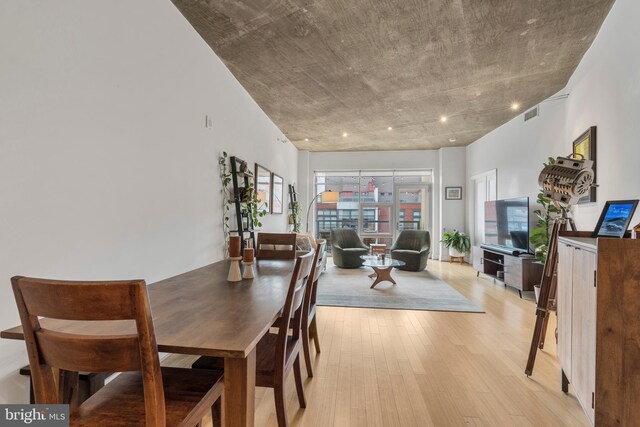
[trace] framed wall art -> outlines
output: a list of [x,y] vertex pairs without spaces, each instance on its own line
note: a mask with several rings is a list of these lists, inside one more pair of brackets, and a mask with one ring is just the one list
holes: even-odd
[[[577,139],[573,141],[572,148],[572,152],[573,154],[588,160],[592,160],[593,162],[594,181],[597,182],[596,165],[597,167],[596,156],[596,126],[592,126],[578,137]],[[590,193],[579,200],[578,204],[591,203],[596,202],[596,187],[592,187]]]
[[462,187],[445,187],[445,200],[462,200]]
[[257,163],[255,165],[255,183],[257,195],[259,200],[257,206],[258,211],[268,213],[270,212],[271,194],[271,172],[267,169]]

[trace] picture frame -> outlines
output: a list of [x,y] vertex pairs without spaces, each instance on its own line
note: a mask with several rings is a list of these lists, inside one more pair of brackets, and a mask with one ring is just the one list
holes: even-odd
[[[596,168],[597,164],[596,159],[596,126],[592,126],[575,139],[572,144],[572,152],[574,156],[582,157],[587,160],[593,160],[593,165],[594,181],[597,181]],[[596,193],[597,189],[594,185],[591,189],[589,194],[579,199],[578,204],[592,203],[596,202]]]
[[627,200],[607,201],[603,209],[593,233],[593,237],[609,237],[620,238],[624,237],[630,222],[634,214],[639,201],[637,199],[633,200]]
[[284,194],[284,182],[282,177],[272,172],[271,186],[272,184],[271,195],[271,214],[283,214]]
[[270,213],[271,195],[271,171],[257,163],[255,165],[255,188],[258,199],[257,208],[258,212],[263,212]]
[[462,187],[445,187],[445,200],[462,200]]

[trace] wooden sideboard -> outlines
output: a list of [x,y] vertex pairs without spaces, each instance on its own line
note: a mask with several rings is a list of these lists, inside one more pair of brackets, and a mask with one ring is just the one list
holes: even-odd
[[562,389],[567,393],[569,383],[591,423],[597,426],[626,426],[636,425],[640,419],[640,239],[626,239],[574,237],[583,233],[564,232],[559,239],[557,276],[558,282],[557,300],[558,356],[562,370]]

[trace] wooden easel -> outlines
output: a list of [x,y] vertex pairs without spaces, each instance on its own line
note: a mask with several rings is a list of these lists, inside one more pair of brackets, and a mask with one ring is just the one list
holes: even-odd
[[556,297],[557,285],[556,274],[558,247],[558,239],[560,232],[565,231],[568,223],[574,232],[576,229],[573,219],[566,217],[563,211],[563,216],[554,222],[549,243],[547,258],[544,266],[536,312],[537,316],[525,373],[528,377],[532,374],[536,356],[537,350],[544,348],[544,341],[548,324],[549,312]]

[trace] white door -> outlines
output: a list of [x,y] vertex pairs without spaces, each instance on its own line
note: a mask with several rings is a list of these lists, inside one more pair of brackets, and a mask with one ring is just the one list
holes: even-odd
[[429,186],[423,185],[416,185],[412,186],[404,185],[395,187],[395,199],[396,225],[395,229],[396,233],[396,238],[400,231],[405,230],[429,230],[430,219],[430,199]]
[[471,235],[472,239],[472,255],[473,265],[476,270],[481,270],[481,252],[480,245],[484,240],[484,208],[485,202],[496,200],[497,196],[497,173],[495,169],[484,173],[471,177],[473,194],[472,204],[473,208],[472,215],[473,219],[471,223],[473,228]]

